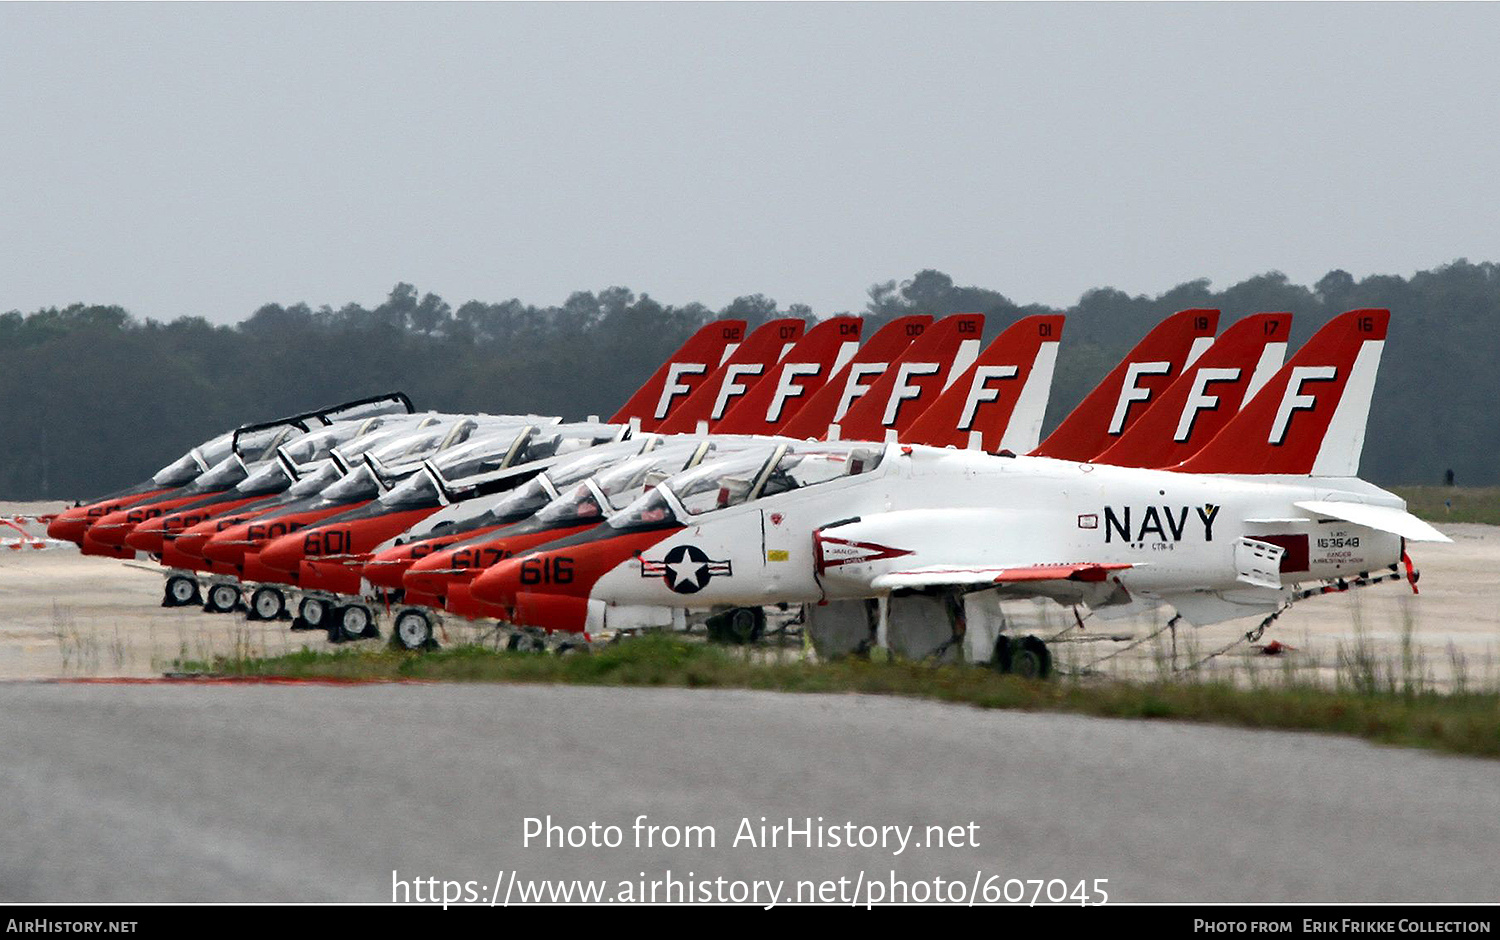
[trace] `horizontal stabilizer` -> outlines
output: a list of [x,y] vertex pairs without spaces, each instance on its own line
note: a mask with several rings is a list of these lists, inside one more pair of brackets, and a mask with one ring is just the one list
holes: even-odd
[[1412,541],[1451,542],[1449,538],[1424,521],[1408,512],[1390,507],[1335,501],[1304,501],[1295,503],[1297,507],[1322,517],[1331,517],[1366,527],[1391,533]]
[[977,566],[973,567],[940,565],[887,573],[873,579],[872,586],[879,590],[906,590],[950,586],[988,587],[992,585],[1023,582],[1053,581],[1102,582],[1108,577],[1109,572],[1134,567],[1128,563],[1078,563],[1074,564],[1022,566],[1014,567]]

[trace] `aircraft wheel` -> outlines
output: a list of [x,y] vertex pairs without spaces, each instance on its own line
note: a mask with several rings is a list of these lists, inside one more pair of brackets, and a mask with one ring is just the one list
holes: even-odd
[[519,630],[511,634],[507,642],[507,650],[514,652],[537,652],[545,650],[545,640],[530,631],[524,630]]
[[362,639],[378,635],[373,616],[369,608],[359,604],[355,604],[334,609],[330,633],[336,628],[341,641],[350,641]]
[[409,609],[399,613],[394,620],[393,635],[401,647],[410,650],[422,650],[436,647],[432,622],[424,612],[414,609]]
[[299,605],[297,617],[292,622],[291,629],[296,631],[307,630],[314,630],[324,628],[329,609],[328,605],[320,599],[308,597],[303,599]]
[[253,592],[250,599],[248,619],[257,620],[275,620],[281,617],[287,607],[284,594],[278,589],[266,586],[262,586]]
[[167,578],[162,607],[176,607],[198,605],[202,603],[202,598],[198,583],[195,579],[178,575]]
[[740,607],[712,617],[707,621],[710,637],[723,642],[738,644],[749,644],[760,638],[764,631],[765,617],[764,610],[760,608]]
[[585,654],[591,651],[587,643],[580,641],[564,641],[557,646],[556,653],[559,657],[581,654]]
[[1010,667],[1008,671],[1015,675],[1030,679],[1046,679],[1051,673],[1051,655],[1044,642],[1034,636],[1027,636],[1017,644],[1012,643],[1010,653]]
[[233,611],[241,602],[241,597],[239,589],[233,585],[224,583],[214,585],[209,589],[204,609],[208,612],[217,613],[227,613]]

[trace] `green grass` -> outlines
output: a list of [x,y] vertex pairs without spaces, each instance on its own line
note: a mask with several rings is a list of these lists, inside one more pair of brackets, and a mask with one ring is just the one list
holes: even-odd
[[1388,488],[1407,502],[1409,511],[1421,518],[1441,527],[1442,523],[1477,523],[1500,525],[1500,487],[1396,486]]
[[1027,681],[975,666],[845,660],[829,663],[752,661],[745,652],[664,635],[650,635],[618,643],[593,654],[563,655],[505,652],[475,645],[422,654],[387,649],[301,652],[270,658],[228,658],[177,664],[182,671],[242,676],[569,684],[632,687],[732,688],[814,693],[858,693],[914,697],[998,709],[1041,710],[1120,718],[1187,720],[1243,727],[1340,733],[1386,744],[1420,747],[1487,758],[1500,758],[1500,694],[1492,691],[1449,693],[1348,684],[1329,690],[1291,675],[1277,685],[1243,687],[1221,680],[1197,679],[1144,682],[1066,678],[1045,682]]

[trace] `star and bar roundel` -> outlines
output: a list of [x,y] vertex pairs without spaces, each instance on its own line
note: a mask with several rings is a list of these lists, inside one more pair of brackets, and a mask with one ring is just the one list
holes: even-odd
[[662,560],[656,561],[642,558],[641,575],[646,578],[663,578],[668,588],[679,594],[693,594],[703,589],[714,576],[732,577],[732,568],[730,560],[714,561],[703,550],[693,545],[678,545],[669,550]]

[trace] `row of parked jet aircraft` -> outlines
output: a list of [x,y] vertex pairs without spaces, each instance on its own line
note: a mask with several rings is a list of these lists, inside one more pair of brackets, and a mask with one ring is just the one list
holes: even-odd
[[1166,605],[1191,625],[1273,615],[1303,595],[1406,575],[1416,585],[1405,542],[1446,539],[1392,494],[1356,478],[1389,313],[1360,309],[1335,317],[1284,364],[1291,314],[1266,312],[1241,319],[1216,338],[1219,311],[1193,308],[1155,327],[1044,441],[1039,439],[1065,318],[1047,314],[1019,319],[981,351],[982,315],[899,317],[862,342],[862,318],[774,319],[745,336],[745,322],[725,319],[702,327],[607,421],[564,422],[555,416],[418,413],[400,392],[239,428],[198,446],[141,484],[54,517],[47,532],[92,554],[159,560],[167,574],[164,602],[326,630],[335,641],[376,636],[380,610],[393,610],[393,637],[408,648],[431,647],[442,614],[505,623],[521,643],[566,643],[711,615],[714,628],[746,641],[761,633],[767,608],[800,609],[819,652],[835,655],[883,644],[922,654],[958,648],[1013,672],[1046,674],[1051,654],[1037,637],[966,637],[974,612],[1003,598],[1044,598],[1106,618]]

